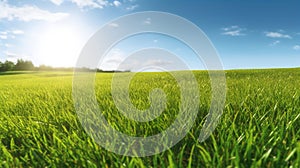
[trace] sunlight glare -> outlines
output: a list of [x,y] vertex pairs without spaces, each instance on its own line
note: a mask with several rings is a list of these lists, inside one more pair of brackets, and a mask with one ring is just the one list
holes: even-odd
[[69,25],[55,25],[45,29],[42,34],[39,35],[39,42],[37,48],[38,52],[38,56],[40,64],[49,65],[55,67],[74,67],[77,58],[84,44],[84,41],[80,32],[81,31],[76,30],[76,27]]

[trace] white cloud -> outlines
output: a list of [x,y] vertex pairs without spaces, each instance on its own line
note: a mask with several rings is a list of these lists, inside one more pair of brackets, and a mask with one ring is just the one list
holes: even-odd
[[27,59],[30,58],[30,56],[22,54],[20,54],[13,52],[7,51],[2,52],[4,53],[7,58],[6,60],[15,62],[19,59],[29,60]]
[[279,44],[280,42],[281,41],[278,40],[274,41],[274,42],[269,45],[271,46],[275,46]]
[[169,65],[173,63],[170,61],[159,59],[151,59],[153,60],[148,60],[148,61],[143,63],[142,65],[145,66],[160,66],[158,67],[162,66]]
[[1,35],[7,35],[9,33],[5,31],[4,32],[0,32]]
[[66,1],[70,1],[70,2],[75,4],[80,8],[98,8],[102,9],[103,7],[108,5],[108,1],[106,0],[49,0],[56,5],[59,5]]
[[130,11],[134,10],[140,6],[138,5],[132,5],[127,7],[126,6],[126,10]]
[[246,29],[238,27],[240,26],[233,25],[235,26],[225,27],[227,28],[222,28],[223,32],[222,34],[224,35],[235,36],[242,36],[247,35],[242,32],[246,30]]
[[121,2],[119,1],[114,1],[113,4],[117,7],[121,6]]
[[265,32],[265,34],[267,37],[274,38],[284,38],[291,39],[292,37],[290,35],[284,34],[277,32]]
[[56,5],[58,5],[62,4],[64,0],[49,0]]
[[117,48],[113,48],[105,57],[101,65],[100,64],[100,69],[107,70],[113,70],[117,69],[117,68],[120,64],[123,60],[124,62],[125,57],[126,57],[125,53],[121,50]]
[[8,39],[12,39],[16,38],[16,35],[20,35],[24,34],[24,31],[20,30],[8,30],[6,31],[1,31],[0,34],[0,39],[4,40]]
[[46,10],[43,10],[35,6],[31,6],[27,5],[19,7],[9,5],[8,3],[7,5],[7,1],[1,1],[0,4],[0,20],[3,19],[12,20],[16,19],[22,21],[40,20],[53,22],[64,19],[65,18],[69,16],[69,14],[67,13],[52,13]]
[[297,45],[293,46],[293,49],[296,50],[300,50],[300,45]]
[[222,30],[227,31],[229,31],[235,29],[239,29],[239,26],[233,25],[235,26],[225,27],[227,28],[222,28]]
[[[122,5],[121,1],[117,0],[112,1],[110,2],[107,0],[49,0],[56,5],[59,5],[63,3],[64,2],[68,1],[75,4],[80,8],[86,8],[97,9],[95,8],[103,9],[104,7],[111,6],[120,7]],[[127,7],[126,10],[133,10],[139,6],[137,5],[134,5]],[[134,1],[135,0],[130,0],[128,1],[124,1],[122,2],[126,2],[133,3]]]
[[246,34],[242,34],[241,31],[242,30],[236,30],[232,31],[229,31],[221,33],[224,35],[237,36],[241,36]]
[[83,8],[87,7],[92,8],[99,8],[101,9],[109,4],[107,0],[71,0],[71,2],[76,4],[79,8]]
[[128,56],[125,52],[120,49],[116,48],[113,48],[105,57],[101,65],[100,64],[100,69],[107,70],[130,70],[138,68],[136,67],[141,67],[156,66],[161,67],[171,65],[173,62],[167,59],[162,57],[158,59],[158,57],[152,56],[148,56],[147,54],[147,58],[145,61],[145,58],[138,56]]
[[5,47],[8,48],[12,47],[14,45],[8,44],[4,44]]
[[151,23],[151,18],[147,18],[147,19],[143,21],[143,24],[148,25],[152,24]]
[[169,66],[173,64],[173,62],[169,60],[165,60],[164,58],[160,59],[159,59],[155,57],[151,58],[151,57],[146,59],[146,60],[142,58],[136,57],[129,57],[128,60],[124,60],[120,62],[118,67],[116,68],[119,70],[129,70],[138,71],[144,68],[157,67],[161,67],[161,68]]
[[20,30],[14,30],[12,31],[11,32],[11,33],[17,35],[24,34],[24,31]]
[[110,23],[109,26],[114,27],[119,27],[119,24],[115,23]]
[[3,34],[0,34],[0,39],[4,39],[2,40],[8,39],[8,36]]
[[19,57],[19,55],[18,54],[7,51],[6,51],[3,53],[7,56],[5,57],[14,58]]
[[96,0],[98,4],[106,6],[108,5],[108,0]]

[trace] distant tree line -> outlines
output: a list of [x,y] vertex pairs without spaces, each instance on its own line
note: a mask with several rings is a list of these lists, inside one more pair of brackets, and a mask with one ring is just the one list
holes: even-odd
[[50,66],[42,65],[38,66],[40,67],[35,67],[32,62],[27,60],[20,59],[15,63],[11,61],[7,61],[3,62],[0,61],[0,72],[11,71],[73,71],[73,68],[63,68],[65,67],[59,68],[54,68]]
[[[11,71],[72,71],[75,69],[71,67],[67,68],[66,67],[56,68],[50,66],[44,65],[40,65],[39,67],[35,67],[31,61],[20,59],[18,59],[16,63],[9,61],[1,62],[0,60],[0,72]],[[118,71],[120,70],[110,70],[110,71],[99,69],[92,69],[84,67],[80,68],[76,68],[77,71],[93,71],[106,73],[119,72],[130,72],[130,70]]]
[[35,67],[34,66],[32,62],[30,61],[20,59],[16,61],[18,62],[16,63],[10,61],[6,61],[2,63],[0,60],[0,70],[1,72],[8,71],[21,71],[34,70]]

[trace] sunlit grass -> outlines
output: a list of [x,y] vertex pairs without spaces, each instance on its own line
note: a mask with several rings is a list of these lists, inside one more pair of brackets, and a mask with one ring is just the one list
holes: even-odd
[[[186,137],[168,151],[150,157],[136,158],[121,156],[107,151],[95,143],[84,131],[77,118],[72,97],[72,72],[50,72],[7,74],[0,74],[0,165],[8,167],[26,167],[30,166],[39,167],[67,166],[74,167],[200,167],[300,167],[300,69],[279,69],[277,70],[247,70],[227,71],[227,94],[226,105],[220,122],[212,136],[203,143],[198,142],[198,137],[210,105],[210,82],[206,72],[198,71],[194,72],[199,82],[200,96],[199,113],[193,127]],[[113,127],[120,131],[133,136],[152,135],[168,127],[176,117],[180,95],[178,87],[172,77],[166,73],[138,73],[130,85],[132,103],[138,108],[143,109],[149,107],[148,95],[152,88],[161,87],[167,95],[167,108],[164,114],[156,119],[147,123],[139,123],[127,119],[119,113],[113,103],[110,92],[110,85],[112,74],[106,73],[98,73],[96,79],[96,87],[97,99],[100,108]]]

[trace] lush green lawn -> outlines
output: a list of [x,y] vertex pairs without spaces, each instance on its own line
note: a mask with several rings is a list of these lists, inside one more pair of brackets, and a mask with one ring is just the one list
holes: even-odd
[[[226,105],[219,124],[211,137],[202,143],[197,141],[202,126],[209,109],[210,99],[210,85],[208,76],[206,72],[194,72],[199,83],[200,95],[199,113],[193,127],[186,137],[168,151],[150,157],[137,158],[121,156],[107,151],[95,143],[83,130],[75,112],[72,95],[72,72],[64,72],[0,73],[0,167],[26,167],[30,166],[39,167],[67,166],[74,167],[134,167],[174,167],[264,167],[300,167],[300,69],[278,69],[276,70],[238,70],[226,72],[227,86],[227,92]],[[153,135],[167,128],[174,120],[178,111],[177,105],[180,98],[179,89],[174,79],[166,73],[138,73],[130,85],[130,95],[132,103],[139,109],[147,109],[150,105],[148,100],[149,90],[160,86],[166,93],[168,102],[165,114],[152,121],[145,123],[139,123],[127,119],[119,113],[113,103],[110,91],[110,85],[112,74],[106,73],[98,73],[96,79],[96,90],[99,106],[109,122],[114,128],[131,136]]]

